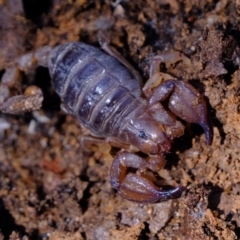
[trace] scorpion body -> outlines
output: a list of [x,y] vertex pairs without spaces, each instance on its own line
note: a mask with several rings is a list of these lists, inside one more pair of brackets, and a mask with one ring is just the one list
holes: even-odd
[[[49,47],[44,47],[38,51],[27,54],[20,58],[13,67],[6,70],[2,78],[0,89],[0,110],[7,113],[16,114],[34,110],[40,108],[43,98],[42,90],[34,85],[27,88],[24,94],[11,97],[9,88],[17,81],[21,71],[27,72],[37,65],[48,67],[52,81],[53,87],[60,97],[63,103],[63,109],[77,118],[83,126],[90,130],[94,137],[105,138],[114,146],[126,149],[117,154],[113,162],[110,173],[112,185],[123,198],[140,203],[147,203],[165,200],[180,196],[184,188],[180,186],[166,190],[155,185],[156,179],[148,169],[154,172],[162,168],[165,164],[164,156],[170,149],[172,139],[181,136],[184,132],[184,126],[176,117],[183,119],[188,122],[200,124],[204,130],[208,145],[212,140],[212,128],[209,122],[205,99],[196,89],[186,82],[174,79],[169,75],[158,71],[161,62],[175,63],[182,60],[187,66],[191,67],[191,61],[186,57],[178,52],[174,51],[161,54],[152,58],[152,63],[150,67],[150,77],[141,91],[141,79],[137,72],[109,43],[105,34],[100,32],[99,37],[100,44],[107,54],[92,46],[83,43],[75,42],[60,45],[53,48]],[[150,155],[146,158],[142,158],[128,150],[137,150]],[[163,101],[168,102],[167,109],[162,105]],[[128,171],[136,168],[136,172]]]
[[[170,149],[164,142],[168,142],[162,126],[148,114],[146,102],[141,96],[141,87],[139,82],[135,79],[133,79],[131,73],[114,58],[104,53],[97,48],[83,43],[69,43],[55,48],[52,53],[50,60],[49,67],[53,86],[55,90],[61,98],[66,109],[73,115],[87,128],[96,136],[115,139],[119,142],[136,146],[143,152],[151,154],[156,154],[163,151],[163,147]],[[154,142],[151,142],[151,146],[146,146],[149,141],[148,135],[154,135]]]

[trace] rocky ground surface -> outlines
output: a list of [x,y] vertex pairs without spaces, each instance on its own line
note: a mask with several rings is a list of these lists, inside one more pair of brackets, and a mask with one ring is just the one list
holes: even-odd
[[159,173],[168,185],[174,186],[181,184],[187,187],[181,198],[153,204],[137,204],[124,200],[112,189],[109,179],[109,171],[113,157],[110,153],[111,147],[105,143],[84,148],[80,142],[84,133],[76,119],[60,111],[60,100],[52,89],[48,69],[40,67],[30,74],[25,74],[19,84],[23,90],[30,84],[37,84],[44,92],[43,108],[38,111],[15,116],[4,114],[0,116],[0,239],[78,239],[101,240],[124,239],[132,240],[149,239],[240,239],[240,103],[239,99],[240,85],[240,40],[240,2],[236,0],[140,0],[136,1],[124,0],[114,2],[110,0],[76,0],[28,1],[0,0],[0,75],[22,55],[46,45],[54,46],[68,41],[79,41],[98,46],[97,33],[100,28],[106,30],[111,37],[111,42],[139,71],[146,82],[148,76],[149,58],[162,51],[175,49],[183,53],[192,60],[194,67],[186,68],[180,62],[167,71],[173,76],[187,80],[206,96],[214,130],[214,138],[211,146],[206,145],[202,128],[196,125],[186,125],[185,135],[174,140],[171,152],[166,156],[168,163]]

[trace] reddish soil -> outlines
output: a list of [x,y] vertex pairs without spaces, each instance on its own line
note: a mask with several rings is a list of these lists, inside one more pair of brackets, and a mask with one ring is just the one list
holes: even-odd
[[239,105],[240,79],[240,48],[240,3],[236,0],[141,0],[135,1],[123,0],[115,3],[110,0],[76,0],[28,1],[0,0],[0,76],[19,56],[47,45],[54,46],[67,41],[81,41],[98,47],[97,31],[104,28],[111,37],[111,42],[139,71],[146,81],[148,77],[149,62],[148,58],[161,51],[174,49],[183,53],[192,60],[194,67],[187,70],[181,62],[168,70],[173,76],[187,80],[206,96],[214,130],[214,138],[211,146],[206,145],[202,128],[196,125],[186,125],[185,135],[174,140],[171,152],[166,156],[168,163],[159,173],[168,185],[175,186],[181,184],[187,187],[180,198],[154,204],[136,204],[123,199],[112,189],[109,179],[109,171],[113,157],[109,154],[110,146],[105,143],[84,148],[80,143],[84,132],[74,117],[65,115],[60,109],[60,100],[52,89],[48,70],[40,67],[33,74],[25,75],[21,84],[23,89],[34,83],[44,91],[44,101],[42,110],[16,116],[0,114],[0,239],[77,239],[102,240],[123,239],[134,240],[147,239],[151,240],[164,239],[240,239],[240,109]]

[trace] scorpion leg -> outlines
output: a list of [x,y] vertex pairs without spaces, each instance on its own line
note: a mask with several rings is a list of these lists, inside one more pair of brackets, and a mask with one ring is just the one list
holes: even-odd
[[111,56],[115,58],[125,66],[131,73],[134,79],[138,80],[141,84],[142,83],[142,79],[140,75],[139,74],[129,62],[113,47],[110,45],[110,41],[108,37],[106,32],[102,30],[101,29],[98,33],[98,40],[100,45],[103,50]]
[[[206,140],[207,144],[211,144],[213,135],[211,123],[210,123],[207,110],[206,102],[203,95],[200,94],[194,87],[189,84],[185,82],[174,79],[170,76],[166,74],[156,72],[160,65],[161,61],[165,61],[169,60],[171,63],[175,61],[170,58],[174,57],[171,54],[167,57],[166,53],[162,56],[158,56],[153,58],[153,65],[150,70],[150,74],[152,75],[145,85],[143,89],[144,94],[148,97],[149,108],[150,110],[155,107],[155,105],[165,100],[169,97],[168,107],[171,112],[178,117],[190,123],[196,123],[202,126],[204,130],[206,136]],[[183,58],[185,63],[189,65],[189,61],[185,60],[188,58]],[[159,111],[159,116],[161,113]]]
[[43,94],[40,88],[33,85],[28,87],[23,94],[20,94],[15,96],[11,96],[11,90],[19,92],[19,87],[21,79],[21,72],[26,72],[30,71],[35,68],[39,65],[44,66],[48,66],[48,56],[51,50],[51,47],[44,47],[34,53],[30,53],[23,56],[17,60],[15,66],[8,68],[5,72],[2,77],[0,88],[0,111],[11,114],[18,114],[27,112],[35,110],[41,108],[42,103],[43,99]]
[[[152,203],[162,201],[179,197],[184,189],[181,185],[173,189],[169,190],[163,190],[153,184],[153,178],[148,175],[144,174],[144,170],[148,168],[154,171],[158,170],[165,165],[165,160],[163,156],[151,156],[147,159],[144,159],[134,154],[125,151],[119,153],[113,161],[110,174],[112,187],[116,189],[121,196],[122,197],[128,200],[137,202],[142,203]],[[128,168],[138,169],[137,173],[127,172]]]
[[145,84],[143,88],[143,90],[144,94],[148,97],[151,95],[152,89],[156,87],[162,83],[164,81],[170,79],[174,79],[171,75],[164,73],[160,72],[160,65],[163,61],[166,64],[167,68],[171,65],[177,62],[182,61],[188,68],[192,68],[193,66],[191,60],[184,55],[176,51],[168,51],[160,54],[152,58],[151,57],[151,61],[149,73],[150,78],[148,80]]

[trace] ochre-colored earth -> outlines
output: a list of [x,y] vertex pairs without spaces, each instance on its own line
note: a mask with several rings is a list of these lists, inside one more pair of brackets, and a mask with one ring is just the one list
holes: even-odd
[[20,84],[23,89],[32,84],[38,85],[44,92],[43,108],[35,112],[15,116],[4,114],[0,114],[0,239],[86,239],[117,240],[198,239],[240,239],[240,97],[240,67],[240,2],[236,0],[131,0],[114,1],[108,0],[76,0],[28,1],[0,0],[0,76],[19,56],[47,45],[53,46],[70,41],[81,41],[98,47],[97,33],[100,28],[106,30],[111,37],[111,44],[139,70],[145,82],[148,78],[149,58],[164,50],[179,50],[192,60],[194,68],[185,68],[181,62],[169,69],[170,74],[180,79],[186,79],[206,97],[214,129],[213,145],[207,146],[201,126],[187,124],[184,136],[174,140],[171,152],[167,156],[167,166],[157,173],[165,180],[164,184],[175,186],[181,184],[187,187],[180,198],[154,204],[136,204],[123,199],[112,189],[109,179],[109,171],[113,157],[109,154],[110,148],[106,143],[84,147],[81,140],[84,133],[76,119],[60,111],[60,101],[51,86],[48,70],[44,68],[39,68],[31,74],[26,74]]

